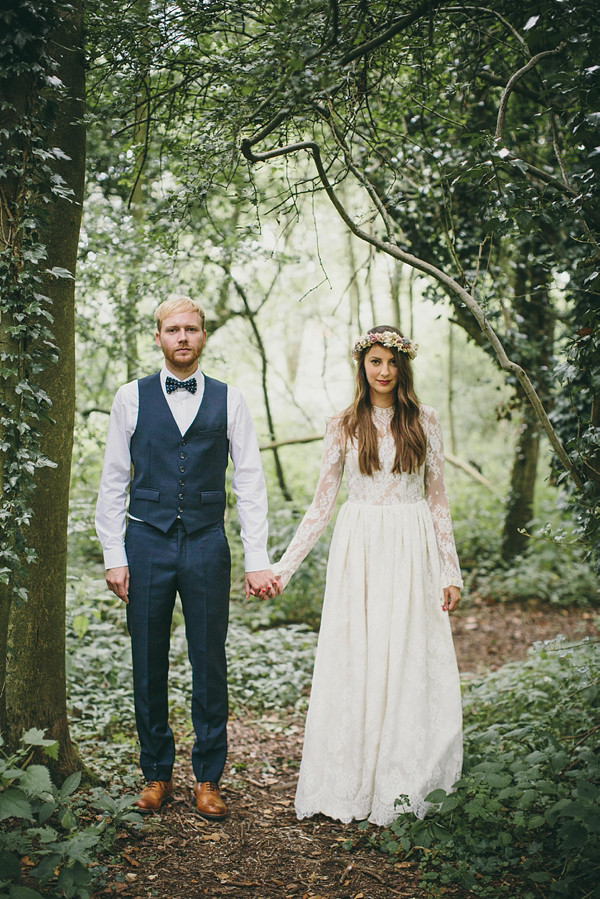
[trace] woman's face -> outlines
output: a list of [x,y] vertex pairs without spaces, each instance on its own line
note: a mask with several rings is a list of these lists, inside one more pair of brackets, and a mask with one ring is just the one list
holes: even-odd
[[371,403],[376,406],[385,407],[393,405],[398,383],[398,371],[394,354],[391,350],[378,344],[376,344],[366,352],[364,359],[364,365],[367,381],[370,387]]

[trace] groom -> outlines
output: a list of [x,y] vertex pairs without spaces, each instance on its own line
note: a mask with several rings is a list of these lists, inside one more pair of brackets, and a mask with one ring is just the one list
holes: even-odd
[[[196,738],[192,753],[197,811],[206,819],[223,819],[227,809],[217,786],[226,761],[228,709],[225,648],[230,584],[230,555],[224,529],[225,477],[229,453],[234,463],[233,487],[236,497],[246,564],[246,595],[272,596],[280,592],[267,556],[267,497],[257,438],[247,406],[239,390],[204,375],[197,365],[206,341],[203,310],[197,302],[185,297],[163,302],[155,312],[156,342],[165,356],[162,371],[122,386],[116,394],[110,417],[102,478],[96,512],[96,529],[103,548],[108,587],[127,604],[127,621],[132,643],[134,695],[137,728],[141,746],[140,764],[147,782],[136,805],[143,811],[158,811],[173,791],[174,738],[168,723],[168,657],[172,614],[176,593],[181,597],[193,675],[192,717]],[[126,492],[130,491],[128,528],[126,524]]]

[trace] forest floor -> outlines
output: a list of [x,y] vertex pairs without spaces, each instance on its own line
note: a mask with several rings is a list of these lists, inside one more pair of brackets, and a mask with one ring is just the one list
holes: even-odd
[[[174,796],[159,815],[149,816],[144,827],[120,833],[105,887],[94,894],[94,899],[122,896],[126,899],[225,899],[396,899],[424,899],[425,893],[419,886],[419,864],[401,856],[387,857],[374,847],[372,838],[380,830],[371,825],[365,832],[354,823],[345,825],[320,816],[297,821],[293,804],[303,736],[303,719],[280,714],[255,718],[239,716],[230,720],[228,765],[221,783],[230,813],[224,822],[210,824],[196,815],[192,792],[193,774],[186,760],[191,746],[191,734],[178,735],[180,764],[176,767]],[[466,679],[525,656],[527,648],[537,641],[551,639],[560,633],[571,640],[598,633],[596,611],[557,609],[541,603],[522,605],[488,605],[480,601],[452,617],[459,668]],[[470,894],[458,888],[447,888],[443,894],[451,899],[463,899]]]

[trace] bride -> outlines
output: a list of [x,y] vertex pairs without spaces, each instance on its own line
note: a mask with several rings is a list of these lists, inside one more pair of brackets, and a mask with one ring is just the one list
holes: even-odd
[[401,811],[412,811],[421,818],[427,811],[426,795],[436,788],[450,789],[460,774],[462,762],[462,722],[459,679],[448,614],[458,607],[462,585],[444,480],[444,454],[438,415],[432,407],[420,405],[414,391],[411,363],[418,347],[391,326],[374,327],[356,342],[352,355],[358,363],[354,401],[350,407],[330,420],[326,431],[322,466],[315,496],[285,554],[273,569],[284,587],[326,527],[332,515],[345,467],[349,499],[339,511],[330,550],[322,617],[295,806],[299,819],[321,813],[344,822],[367,819],[378,825],[389,825]]

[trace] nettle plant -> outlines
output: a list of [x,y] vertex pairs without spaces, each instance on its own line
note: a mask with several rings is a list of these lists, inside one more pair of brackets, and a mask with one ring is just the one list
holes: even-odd
[[[78,792],[82,772],[76,772],[67,778],[59,789],[52,783],[46,765],[29,764],[34,748],[41,747],[52,759],[58,756],[58,742],[44,738],[44,731],[32,729],[23,735],[20,748],[10,755],[0,752],[0,839],[0,899],[43,899],[38,891],[22,884],[21,860],[25,857],[33,864],[27,868],[29,877],[43,888],[46,896],[50,894],[87,899],[91,896],[92,875],[90,866],[100,852],[111,849],[118,831],[125,824],[135,825],[143,823],[141,816],[130,809],[137,796],[131,795],[115,799],[101,789],[94,789],[84,797]],[[97,811],[93,824],[84,824],[90,806]]]

